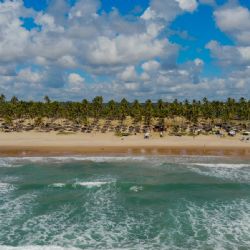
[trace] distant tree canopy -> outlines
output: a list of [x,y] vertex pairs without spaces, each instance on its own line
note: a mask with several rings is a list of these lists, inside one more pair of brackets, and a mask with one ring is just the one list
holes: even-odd
[[[195,123],[200,119],[221,119],[222,121],[239,120],[250,120],[250,101],[243,98],[237,100],[230,98],[225,102],[219,101],[210,101],[205,98],[201,101],[197,100],[190,101],[186,100],[181,102],[176,99],[172,102],[166,102],[161,99],[154,103],[150,100],[148,100],[144,103],[140,103],[137,99],[133,102],[129,102],[124,98],[119,102],[111,100],[106,103],[103,102],[103,96],[96,96],[91,102],[85,99],[80,102],[60,102],[51,100],[48,96],[43,97],[45,102],[23,101],[14,96],[9,100],[2,94],[0,97],[0,117],[9,119],[46,117],[51,118],[63,118],[81,121],[89,117],[98,118],[115,119],[124,120],[127,116],[131,116],[137,123],[144,118],[144,122],[149,124],[152,118],[156,118],[163,119],[168,117],[173,118],[177,116],[184,117],[188,120]],[[36,122],[40,122],[39,118]]]

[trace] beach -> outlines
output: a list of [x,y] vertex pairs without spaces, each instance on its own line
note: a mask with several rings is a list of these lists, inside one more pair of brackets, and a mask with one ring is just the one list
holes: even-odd
[[149,139],[144,139],[142,134],[120,137],[116,136],[112,133],[93,133],[89,134],[77,133],[69,133],[61,134],[56,132],[42,133],[32,131],[24,132],[0,133],[0,156],[37,156],[41,155],[45,156],[70,155],[103,155],[105,154],[114,155],[198,155],[231,156],[250,157],[250,143],[240,141],[241,136],[221,138],[215,135],[183,136],[173,136],[165,135],[161,139],[158,133],[152,133]]

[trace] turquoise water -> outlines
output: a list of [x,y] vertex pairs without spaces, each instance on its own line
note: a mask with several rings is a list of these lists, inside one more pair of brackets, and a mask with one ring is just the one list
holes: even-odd
[[68,157],[43,158],[0,158],[0,249],[6,250],[27,249],[43,250],[80,249],[208,249],[250,249],[250,162],[246,160],[240,160],[225,158],[201,157]]

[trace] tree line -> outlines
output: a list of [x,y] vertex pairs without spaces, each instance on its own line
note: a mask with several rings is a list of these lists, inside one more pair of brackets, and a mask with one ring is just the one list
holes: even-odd
[[46,95],[43,102],[18,100],[14,95],[10,100],[6,100],[5,95],[0,95],[0,117],[6,119],[27,119],[41,117],[55,118],[53,119],[63,118],[75,121],[80,123],[85,121],[90,117],[98,119],[103,118],[113,120],[123,120],[128,116],[132,117],[136,123],[143,120],[147,123],[150,123],[151,119],[156,118],[162,119],[166,118],[183,117],[190,121],[195,123],[200,119],[209,119],[211,120],[220,119],[225,122],[232,120],[236,120],[249,121],[250,117],[250,100],[243,98],[236,100],[232,98],[228,98],[227,101],[209,101],[206,97],[202,100],[184,101],[178,101],[177,99],[172,102],[168,102],[161,99],[156,102],[152,102],[150,99],[143,103],[136,100],[132,102],[128,102],[124,97],[119,103],[113,100],[104,103],[102,96],[97,96],[91,101],[84,99],[80,102],[63,102],[53,101]]

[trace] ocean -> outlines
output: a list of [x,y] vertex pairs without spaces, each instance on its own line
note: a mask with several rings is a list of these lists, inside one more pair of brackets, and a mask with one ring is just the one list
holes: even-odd
[[123,249],[222,249],[250,249],[250,161],[230,158],[214,157],[141,157],[48,157],[0,158],[0,250],[33,250]]

